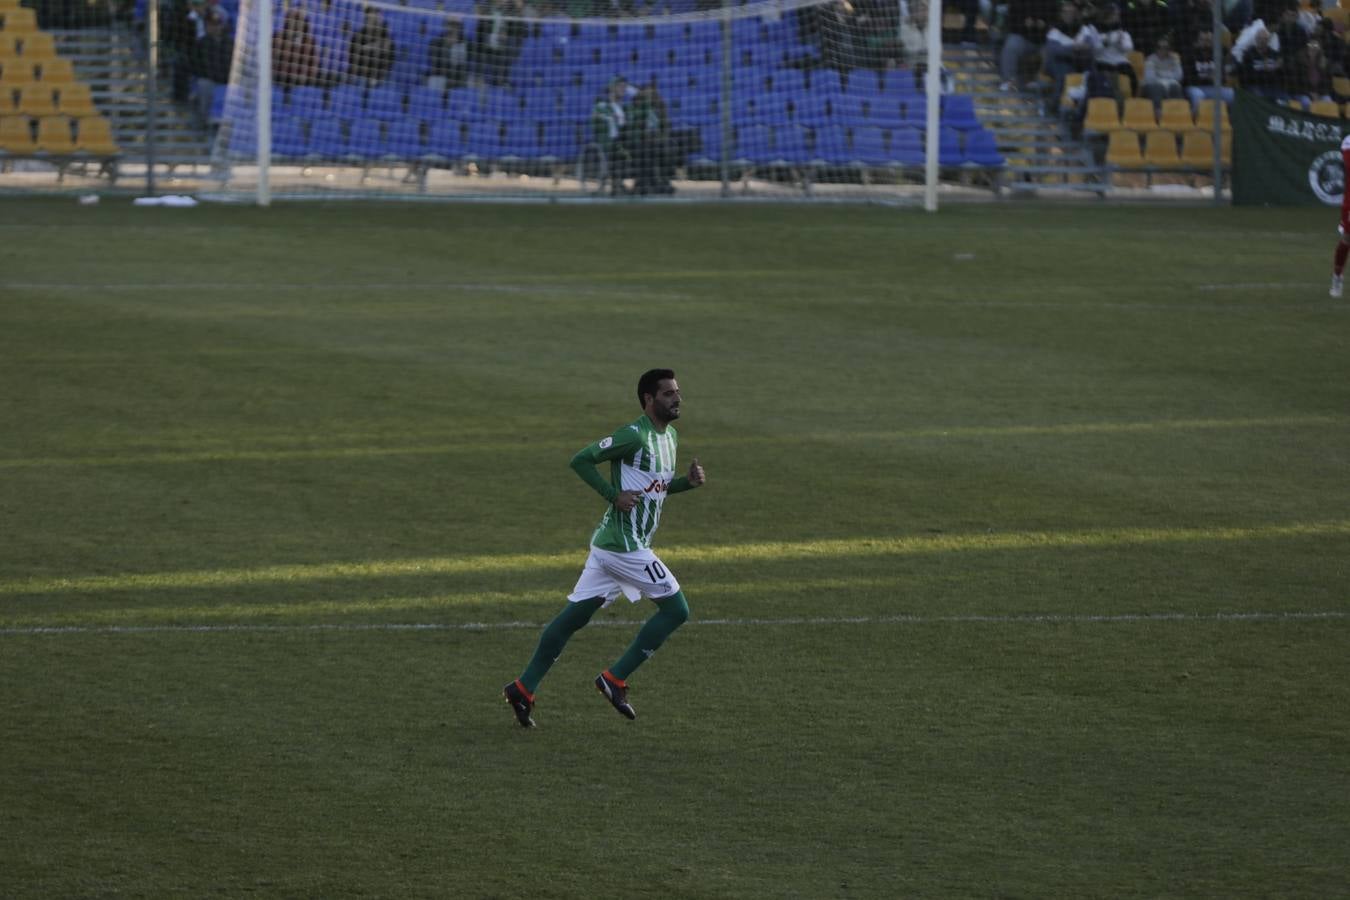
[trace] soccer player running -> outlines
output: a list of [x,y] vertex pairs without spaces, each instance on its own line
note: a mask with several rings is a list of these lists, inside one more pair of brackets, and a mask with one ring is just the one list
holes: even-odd
[[[595,687],[626,719],[635,719],[637,714],[627,698],[627,680],[689,616],[689,608],[677,578],[650,548],[666,496],[696,488],[705,483],[705,473],[695,457],[686,475],[675,476],[678,435],[671,423],[680,416],[682,397],[672,369],[651,369],[641,376],[636,392],[644,415],[577,453],[570,462],[577,474],[610,504],[592,536],[590,554],[564,609],[546,626],[530,661],[518,679],[504,686],[504,693],[521,727],[534,727],[532,712],[539,683],[562,652],[569,638],[588,623],[595,612],[622,595],[634,603],[644,595],[654,602],[658,611],[644,624],[621,658],[595,678]],[[611,463],[608,481],[595,468],[602,462]]]
[[1347,258],[1350,253],[1350,136],[1346,136],[1341,143],[1341,152],[1344,170],[1346,174],[1338,229],[1340,237],[1334,253],[1333,270],[1329,294],[1333,298],[1341,298],[1343,294],[1343,274]]

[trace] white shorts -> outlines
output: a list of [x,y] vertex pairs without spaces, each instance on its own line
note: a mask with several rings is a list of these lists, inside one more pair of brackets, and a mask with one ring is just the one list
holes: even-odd
[[573,603],[596,597],[603,597],[606,607],[622,594],[632,603],[644,596],[654,599],[665,598],[681,590],[679,583],[674,575],[650,549],[623,553],[614,552],[592,546],[584,568],[568,600]]

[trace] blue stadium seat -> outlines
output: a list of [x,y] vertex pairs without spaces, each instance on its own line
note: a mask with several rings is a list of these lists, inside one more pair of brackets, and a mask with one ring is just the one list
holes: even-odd
[[892,69],[881,71],[876,73],[884,91],[888,93],[905,93],[922,92],[925,87],[916,80],[913,69]]
[[844,126],[829,124],[814,127],[814,149],[811,162],[822,165],[845,165],[849,162],[848,131]]
[[272,142],[272,155],[287,158],[297,158],[305,156],[308,152],[308,142],[305,136],[305,120],[295,116],[284,116],[273,119]]
[[922,129],[926,128],[927,118],[927,104],[925,99],[919,95],[909,99],[904,106],[903,123],[908,126]]
[[812,94],[794,96],[795,120],[801,123],[811,125],[832,123],[834,119],[834,98]]
[[763,125],[748,125],[735,129],[735,146],[732,160],[739,165],[753,164],[766,162],[770,156],[770,129]]
[[461,136],[463,126],[458,122],[446,120],[438,120],[431,125],[428,136],[427,149],[428,153],[440,156],[448,160],[457,160],[463,157],[465,144]]
[[939,164],[945,166],[951,166],[960,165],[964,160],[961,144],[961,133],[956,129],[944,126],[940,131],[939,140]]
[[501,131],[500,122],[494,121],[477,121],[470,124],[462,155],[479,160],[493,159],[501,154]]
[[800,69],[783,68],[772,71],[772,90],[777,94],[796,97],[806,94],[806,74]]
[[503,130],[499,148],[499,157],[511,159],[531,160],[544,156],[539,139],[539,129],[537,121],[509,121]]
[[806,127],[794,125],[783,125],[773,129],[773,144],[769,162],[800,167],[811,163],[812,154],[808,146]]
[[980,128],[967,132],[964,153],[965,161],[978,165],[993,167],[1002,167],[1006,163],[1005,159],[998,149],[996,137],[991,131],[985,128]]
[[890,132],[890,157],[895,163],[912,166],[922,165],[926,157],[923,139],[923,132],[913,128],[904,127],[895,129]]
[[361,119],[351,123],[346,148],[346,154],[349,158],[378,159],[387,152],[387,146],[383,136],[384,126],[383,121],[376,119]]
[[228,154],[234,157],[252,158],[256,152],[257,135],[254,123],[246,117],[231,119],[227,148]]
[[811,72],[809,89],[812,93],[824,95],[836,95],[842,93],[842,86],[839,73],[831,69],[816,69]]
[[287,112],[292,115],[304,117],[316,117],[322,115],[326,112],[324,89],[315,87],[295,87],[290,89],[288,99],[284,105]]
[[890,153],[886,148],[882,129],[874,126],[854,127],[849,162],[866,166],[885,166],[891,162]]
[[423,123],[419,119],[401,118],[390,123],[387,139],[387,152],[402,159],[417,160],[429,152],[427,144],[423,140]]
[[404,92],[402,88],[387,84],[370,89],[365,96],[365,112],[370,116],[391,119],[404,114]]
[[980,127],[980,123],[975,114],[973,96],[966,94],[949,94],[942,97],[941,118],[943,126],[955,128],[962,131],[975,129]]
[[366,88],[356,85],[343,84],[332,88],[329,92],[329,110],[338,115],[357,117],[361,116],[364,108]]
[[438,119],[444,116],[444,92],[435,89],[424,87],[415,87],[409,93],[409,115],[424,119]]
[[550,161],[567,162],[575,159],[579,150],[578,132],[576,126],[566,123],[545,123],[543,138],[540,148],[541,159]]
[[856,95],[841,95],[832,99],[833,121],[846,125],[861,125],[866,124],[863,112],[864,101]]
[[309,155],[325,159],[338,159],[346,155],[346,141],[343,135],[343,121],[333,117],[325,117],[314,120],[311,125],[308,149]]
[[445,115],[450,119],[458,121],[480,122],[486,119],[488,115],[488,102],[478,90],[470,88],[461,88],[447,92],[446,99]]

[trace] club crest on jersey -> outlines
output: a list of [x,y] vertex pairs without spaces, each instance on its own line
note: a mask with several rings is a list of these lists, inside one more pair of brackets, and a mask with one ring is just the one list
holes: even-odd
[[599,441],[598,446],[601,450],[608,449],[613,443],[613,436],[608,436]]

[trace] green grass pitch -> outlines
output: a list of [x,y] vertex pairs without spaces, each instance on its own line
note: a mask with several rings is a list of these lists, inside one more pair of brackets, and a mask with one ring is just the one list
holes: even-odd
[[[1350,861],[1350,304],[1326,297],[1334,211],[996,205],[922,212],[862,207],[296,206],[175,210],[5,199],[0,263],[0,895],[7,897],[1138,897],[1344,897]],[[576,637],[541,688],[534,731],[519,730],[500,696],[577,576],[601,504],[566,466],[573,451],[636,415],[635,379],[651,365],[673,366],[685,392],[682,457],[700,456],[708,487],[670,499],[657,547],[683,582],[695,616],[632,680],[637,722],[619,718],[589,684],[622,650],[651,606],[615,605]]]

